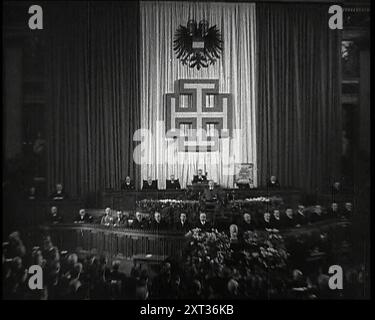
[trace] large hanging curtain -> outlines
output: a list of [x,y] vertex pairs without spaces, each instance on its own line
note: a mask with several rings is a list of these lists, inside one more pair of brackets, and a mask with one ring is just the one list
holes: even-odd
[[133,132],[139,128],[139,108],[138,61],[139,53],[138,48],[139,4],[135,2],[122,3],[118,2],[88,2],[62,2],[48,6],[47,20],[49,36],[48,51],[48,85],[47,89],[48,99],[48,179],[50,191],[56,182],[62,181],[68,193],[73,197],[97,192],[107,188],[120,189],[120,180],[129,174],[133,178],[138,179],[136,166],[133,160]]
[[338,178],[341,148],[340,55],[340,31],[328,29],[328,6],[316,5],[258,4],[257,9],[257,25],[258,101],[257,126],[259,179],[263,182],[272,174],[277,175],[282,185],[301,187],[313,193],[329,185],[333,180]]
[[[248,3],[214,3],[192,2],[140,2],[141,41],[141,67],[141,128],[152,131],[152,136],[143,141],[142,152],[141,176],[144,180],[148,176],[159,180],[159,187],[165,188],[165,180],[171,173],[180,178],[183,187],[189,183],[199,167],[207,172],[209,177],[225,187],[233,187],[234,163],[257,163],[256,146],[255,77],[255,5]],[[241,130],[241,134],[230,140],[226,139],[219,143],[219,152],[206,152],[192,153],[178,152],[177,143],[172,141],[167,141],[163,138],[164,128],[157,128],[157,121],[164,121],[166,116],[164,98],[166,93],[174,93],[174,82],[179,79],[219,79],[219,93],[228,93],[232,95],[233,107],[233,127]],[[189,19],[194,19],[198,22],[202,19],[206,19],[210,25],[217,25],[222,34],[223,44],[223,50],[221,58],[213,65],[198,71],[180,63],[173,50],[173,40],[175,32],[179,25],[186,25]],[[256,168],[254,172],[256,184]]]

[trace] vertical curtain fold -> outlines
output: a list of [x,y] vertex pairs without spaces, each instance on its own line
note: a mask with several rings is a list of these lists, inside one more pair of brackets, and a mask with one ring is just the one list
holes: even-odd
[[[219,79],[219,92],[233,94],[234,127],[244,129],[241,139],[230,141],[229,150],[236,151],[236,162],[254,162],[256,166],[255,175],[261,185],[270,174],[276,174],[283,185],[300,187],[311,191],[326,185],[340,174],[339,161],[341,144],[340,57],[340,32],[328,29],[328,9],[320,5],[256,4],[245,3],[159,2],[61,2],[57,5],[47,6],[46,25],[49,33],[48,54],[48,124],[48,182],[50,191],[56,181],[62,181],[71,196],[78,196],[108,188],[119,188],[121,178],[129,174],[138,182],[150,175],[161,180],[162,187],[166,177],[173,173],[186,185],[197,168],[202,165],[216,181],[225,186],[233,186],[233,178],[223,175],[222,164],[215,164],[215,155],[196,156],[178,155],[172,147],[168,151],[157,134],[144,151],[151,165],[143,165],[141,170],[133,160],[133,133],[140,127],[156,132],[156,121],[165,117],[164,94],[174,92],[174,81],[181,78],[204,78]],[[222,57],[212,67],[198,71],[182,66],[175,56],[172,44],[174,33],[179,24],[185,24],[189,18],[206,19],[220,28],[224,42]],[[184,159],[184,165],[164,164],[168,157]]]
[[[207,172],[209,177],[213,179],[222,186],[233,187],[234,162],[239,163],[253,163],[256,168],[257,158],[256,152],[255,77],[255,4],[245,3],[184,2],[140,2],[141,42],[141,127],[150,130],[153,135],[151,140],[144,145],[144,162],[141,166],[141,173],[143,180],[149,176],[159,180],[159,187],[164,188],[166,179],[172,174],[179,178],[183,186],[189,183],[199,167]],[[242,130],[242,134],[228,142],[219,143],[219,152],[207,152],[191,153],[178,152],[176,143],[165,141],[161,133],[157,134],[156,125],[157,120],[165,121],[166,114],[164,97],[166,93],[174,93],[174,81],[180,79],[219,79],[219,93],[228,93],[232,95],[233,113],[233,127]],[[223,41],[223,50],[221,56],[214,65],[198,70],[185,66],[177,59],[173,49],[173,40],[175,32],[179,25],[186,25],[189,19],[194,19],[199,23],[200,19],[205,19],[209,22],[210,26],[215,25],[220,29]],[[254,174],[256,183],[257,172],[255,168]]]
[[340,173],[339,161],[341,144],[340,57],[340,32],[328,28],[328,7],[320,5],[276,4],[257,4],[257,62],[258,66],[257,79],[258,86],[257,105],[257,135],[259,179],[263,184],[270,175],[277,175],[282,185],[299,187],[311,192],[316,192],[330,184]]
[[138,74],[139,56],[138,44],[139,34],[139,4],[135,2],[86,2],[67,2],[49,5],[49,33],[47,73],[49,77],[47,90],[48,94],[48,179],[50,191],[58,180],[63,182],[67,192],[74,197],[94,193],[105,188],[119,188],[121,179],[128,175],[138,180],[139,169],[133,160],[133,133],[140,125]]

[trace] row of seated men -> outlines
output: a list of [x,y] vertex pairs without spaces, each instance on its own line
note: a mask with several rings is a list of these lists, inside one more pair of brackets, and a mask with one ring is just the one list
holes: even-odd
[[[117,211],[115,215],[111,215],[111,208],[106,208],[103,216],[101,217],[100,224],[106,226],[150,230],[165,230],[188,231],[193,228],[197,227],[205,231],[211,230],[212,226],[207,220],[206,214],[202,212],[200,213],[199,220],[196,224],[192,224],[187,218],[187,213],[180,213],[180,217],[179,222],[171,226],[163,220],[159,211],[154,212],[153,219],[145,219],[140,212],[136,212],[134,219],[130,219],[124,215],[121,211]],[[93,223],[94,221],[93,217],[86,212],[85,209],[80,209],[79,214],[74,218],[74,223]],[[58,212],[57,207],[53,206],[51,210],[50,222],[54,224],[64,222],[63,217]]]
[[[69,197],[65,191],[62,183],[57,183],[55,186],[55,191],[50,195],[50,199],[55,200],[63,200]],[[192,181],[192,184],[205,184],[214,186],[213,180],[207,180],[207,173],[203,175],[203,172],[200,168],[195,176],[194,174]],[[180,181],[172,174],[169,179],[166,180],[166,190],[177,190],[181,189]],[[158,180],[154,180],[149,176],[148,179],[143,181],[142,190],[158,190]],[[135,184],[128,175],[121,183],[121,190],[135,190]],[[28,200],[35,200],[38,196],[36,188],[33,186],[29,188],[27,196]],[[267,183],[267,186],[271,188],[276,188],[280,186],[279,182],[275,176],[271,176],[271,177]],[[251,182],[248,184],[239,184],[238,187],[242,189],[250,188],[254,188]]]
[[[202,198],[209,201],[216,200],[220,197],[220,188],[217,188],[213,180],[207,182],[207,186],[202,194]],[[50,200],[64,200],[68,198],[67,192],[66,194],[61,183],[56,184],[56,189],[50,196]],[[178,180],[173,180],[174,178],[172,175],[171,180],[167,180],[167,189],[181,189],[180,184]],[[157,181],[152,180],[148,180],[145,184],[143,190],[157,190]],[[31,187],[27,196],[28,200],[35,200],[39,197],[37,196],[35,187]],[[134,190],[134,186],[130,181],[131,187],[129,187],[129,190]],[[175,187],[171,187],[172,184]],[[128,187],[124,188],[127,189]]]
[[[214,180],[207,180],[207,172],[203,176],[203,172],[200,168],[195,176],[194,174],[191,184],[195,184],[210,184],[208,183]],[[177,190],[181,189],[180,181],[172,174],[169,179],[166,180],[166,190]],[[148,179],[143,181],[142,190],[158,190],[158,180],[153,180],[150,176]],[[280,183],[275,175],[271,175],[267,181],[266,185],[268,189],[277,189],[281,187]],[[121,190],[134,190],[135,186],[129,175],[121,183]],[[336,195],[340,193],[344,190],[340,182],[337,181],[332,184],[331,189],[332,195]],[[255,188],[254,184],[250,181],[249,183],[237,183],[238,189],[253,189]]]
[[[209,182],[213,182],[213,180],[207,180],[207,171],[204,175],[203,172],[200,168],[195,176],[194,174],[191,184],[195,184],[208,184]],[[181,189],[180,181],[172,174],[169,179],[166,180],[166,190],[177,190]],[[143,181],[142,190],[158,190],[158,180],[154,180],[149,176],[148,179]],[[122,180],[121,187],[122,190],[134,190],[135,188],[134,184],[128,175],[123,182]],[[272,188],[279,188],[280,184],[275,176],[271,176],[267,183],[267,187]],[[255,186],[251,183],[246,184],[238,184],[239,189],[251,189]]]
[[[207,184],[209,191],[213,191],[216,187],[213,180],[207,180],[207,173],[203,176],[203,171],[199,168],[197,175],[194,175],[192,182],[192,184],[200,184],[202,183]],[[55,191],[50,195],[50,199],[55,200],[63,200],[69,197],[65,191],[62,183],[57,183],[55,187]],[[170,179],[166,180],[166,190],[177,190],[181,189],[181,187],[179,179],[176,179],[174,175],[170,175]],[[153,180],[150,176],[148,179],[143,181],[142,190],[158,190],[158,180]],[[121,190],[135,190],[135,186],[133,181],[131,180],[130,176],[127,176],[124,181],[121,182]],[[280,184],[276,176],[272,175],[267,182],[267,188],[275,189],[280,187]],[[34,200],[38,198],[38,194],[36,188],[32,186],[28,189],[27,198],[30,200]],[[341,192],[342,188],[340,182],[335,182],[332,186],[332,192],[333,196]],[[247,184],[236,184],[241,189],[253,189],[254,186],[251,182]]]
[[[50,199],[53,200],[64,200],[69,198],[67,193],[65,191],[62,183],[57,183],[55,186],[55,190],[49,196]],[[31,186],[27,191],[26,198],[29,200],[36,200],[40,198],[41,198],[41,196],[38,192],[37,188],[35,186]]]
[[[237,222],[241,230],[248,231],[270,229],[285,229],[294,228],[328,219],[343,218],[350,219],[353,215],[353,204],[348,202],[341,211],[337,203],[333,203],[329,210],[324,210],[321,205],[316,205],[312,211],[307,211],[303,205],[299,205],[297,209],[287,208],[285,212],[275,208],[272,212],[265,212],[262,217],[257,219],[247,212],[243,213],[241,221]],[[111,208],[106,208],[105,212],[100,221],[100,224],[108,226],[149,230],[165,230],[188,231],[193,228],[199,228],[205,231],[210,230],[213,226],[207,219],[206,213],[200,212],[198,222],[191,221],[185,212],[180,213],[178,222],[171,225],[165,222],[161,216],[160,212],[156,211],[151,219],[145,219],[140,212],[136,212],[134,219],[130,219],[118,210],[115,215],[111,215]],[[93,217],[86,213],[85,209],[81,209],[74,221],[76,223],[93,223]],[[63,222],[63,218],[58,214],[57,207],[51,207],[51,223],[58,223]]]
[[[169,179],[166,180],[166,189],[169,190],[177,190],[181,189],[181,187],[179,179],[176,179],[174,174],[172,174]],[[154,180],[150,177],[149,176],[147,180],[143,180],[142,189],[143,190],[158,190],[158,180]],[[192,184],[207,183],[207,172],[204,176],[202,169],[199,169],[196,175],[194,175],[192,180]],[[121,189],[124,190],[134,190],[135,188],[134,184],[131,179],[130,176],[126,176],[125,181],[122,181],[121,185]]]

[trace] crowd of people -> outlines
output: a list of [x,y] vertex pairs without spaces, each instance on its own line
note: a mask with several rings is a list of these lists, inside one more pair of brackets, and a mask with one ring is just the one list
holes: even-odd
[[[45,236],[40,245],[24,244],[21,238],[20,233],[16,231],[9,235],[8,242],[3,243],[3,298],[8,299],[69,300],[98,299],[102,300],[131,299],[143,300],[156,299],[306,299],[361,298],[364,285],[368,276],[362,264],[348,264],[344,266],[344,291],[330,290],[328,283],[329,279],[328,268],[325,262],[314,264],[314,268],[303,266],[310,263],[306,261],[297,268],[293,256],[301,257],[301,247],[298,252],[292,245],[288,247],[290,258],[289,266],[277,281],[270,281],[255,272],[248,272],[245,276],[239,273],[235,267],[224,266],[214,274],[208,274],[203,277],[192,274],[188,274],[179,259],[172,257],[156,266],[153,272],[139,264],[134,264],[130,272],[125,273],[122,269],[120,260],[114,260],[110,265],[106,256],[94,254],[80,255],[74,252],[61,251],[53,243],[50,236]],[[27,269],[32,265],[39,265],[43,271],[43,289],[31,290],[28,283],[31,276]],[[309,251],[312,243],[304,246],[302,250]],[[236,250],[236,246],[231,249]]]
[[[178,210],[173,209],[173,214],[166,214],[161,210],[154,208],[146,214],[141,210],[134,212],[124,212],[106,207],[102,217],[91,216],[83,207],[72,221],[59,212],[59,200],[65,200],[68,196],[61,182],[57,183],[55,190],[50,196],[51,199],[56,200],[56,204],[50,208],[49,223],[92,223],[99,224],[109,227],[117,227],[156,231],[166,230],[171,231],[186,232],[195,227],[205,230],[209,230],[213,227],[223,230],[223,225],[216,218],[217,211],[215,206],[214,213],[208,213],[204,204],[217,202],[219,192],[212,180],[208,180],[201,169],[192,181],[197,184],[207,182],[204,192],[200,192],[204,207],[199,207],[193,212],[184,209]],[[306,208],[301,204],[296,207],[275,205],[264,205],[261,210],[255,211],[250,208],[234,208],[225,222],[224,229],[235,223],[240,230],[279,230],[297,228],[324,220],[342,218],[350,219],[354,212],[353,204],[349,202],[338,202],[334,201],[326,207],[318,204]],[[275,175],[271,177],[267,184],[268,188],[278,188],[280,185]],[[131,190],[135,185],[129,176],[125,178],[123,188]],[[35,200],[37,196],[36,188],[31,187],[28,196],[29,200]],[[179,182],[173,175],[167,181],[167,185],[179,186]],[[341,190],[340,183],[334,183],[332,187],[333,193],[337,194]],[[152,184],[152,180],[144,182]]]
[[[308,208],[300,204],[295,210],[291,207],[281,208],[275,208],[272,210],[267,210],[263,215],[259,216],[246,211],[239,215],[233,215],[230,224],[236,224],[238,228],[244,231],[265,230],[280,230],[294,228],[298,228],[307,225],[330,219],[351,219],[354,212],[352,202],[346,202],[341,209],[338,203],[332,203],[329,208],[325,208],[320,205],[316,205]],[[74,218],[74,223],[97,223],[109,227],[117,227],[156,231],[166,230],[182,232],[186,232],[195,227],[208,231],[215,226],[213,221],[208,221],[206,212],[199,212],[198,220],[188,219],[188,214],[184,211],[177,213],[178,217],[177,221],[171,221],[163,218],[161,212],[155,210],[152,215],[144,214],[137,210],[132,217],[128,212],[124,213],[119,210],[114,211],[108,207],[104,209],[104,214],[99,220],[87,213],[85,209],[80,209],[78,215]],[[73,221],[64,221],[64,217],[58,213],[58,206],[52,206],[50,212],[49,222],[54,224],[64,222],[68,223]]]
[[[15,231],[9,235],[8,240],[3,243],[3,295],[5,299],[46,299],[50,300],[117,299],[232,299],[308,299],[359,298],[363,297],[363,288],[368,276],[363,264],[349,260],[345,261],[344,285],[347,289],[343,291],[332,291],[328,285],[329,277],[327,260],[343,244],[350,246],[351,239],[347,239],[347,232],[338,246],[339,237],[334,235],[327,241],[327,234],[323,233],[307,241],[298,238],[288,242],[288,265],[278,279],[271,281],[257,272],[239,272],[233,264],[224,264],[215,273],[204,276],[187,272],[183,260],[187,256],[171,257],[150,269],[135,263],[129,272],[124,272],[123,261],[117,260],[109,262],[113,257],[97,254],[64,251],[54,245],[50,236],[46,236],[38,243],[24,243],[19,232]],[[307,208],[302,205],[295,207],[267,207],[263,214],[255,214],[249,210],[243,210],[228,221],[225,232],[235,257],[243,249],[244,234],[263,232],[270,234],[282,230],[307,226],[325,220],[334,219],[349,220],[355,215],[352,202],[339,203],[333,202],[326,208],[318,204]],[[49,223],[92,223],[111,228],[119,227],[153,231],[170,230],[187,234],[193,230],[205,233],[210,233],[217,228],[214,220],[209,219],[210,215],[203,211],[198,211],[195,220],[187,211],[174,212],[176,220],[172,221],[165,218],[161,212],[154,210],[151,215],[146,215],[137,210],[134,215],[107,207],[101,217],[93,217],[84,209],[80,209],[73,221],[69,221],[59,213],[58,202],[50,210]],[[31,265],[39,265],[43,271],[43,289],[31,290],[28,284],[31,275],[28,271]],[[53,196],[54,201],[68,197],[59,183]],[[131,188],[131,182],[128,178],[125,182],[127,188]],[[30,190],[30,200],[35,196],[35,190]],[[308,261],[310,257],[318,258],[314,263]],[[270,183],[278,185],[277,179],[271,179]],[[319,256],[323,251],[325,257],[320,261]]]

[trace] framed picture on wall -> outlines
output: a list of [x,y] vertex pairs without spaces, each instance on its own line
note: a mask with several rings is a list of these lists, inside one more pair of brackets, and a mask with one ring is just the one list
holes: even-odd
[[254,174],[254,164],[252,163],[242,163],[236,165],[235,170],[234,180],[237,185],[246,184],[253,184]]

